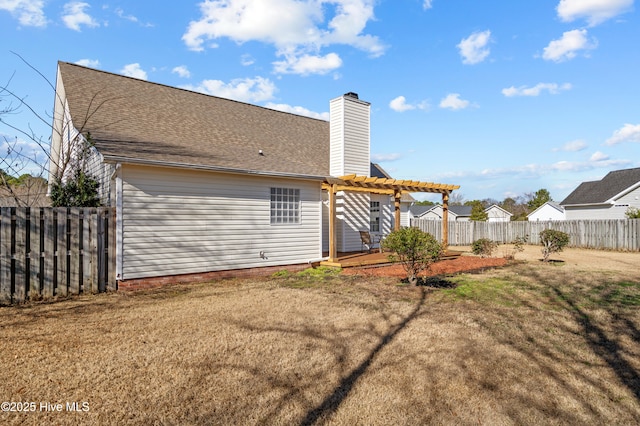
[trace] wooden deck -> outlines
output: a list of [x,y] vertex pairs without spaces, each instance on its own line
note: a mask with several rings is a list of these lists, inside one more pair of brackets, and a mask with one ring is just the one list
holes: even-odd
[[[371,266],[380,266],[392,264],[388,257],[390,253],[386,252],[382,253],[374,251],[370,253],[366,252],[353,252],[345,253],[339,252],[336,260],[332,262],[328,261],[319,262],[321,266],[327,266],[345,268]],[[454,259],[462,255],[462,251],[455,251],[447,250],[441,259]]]

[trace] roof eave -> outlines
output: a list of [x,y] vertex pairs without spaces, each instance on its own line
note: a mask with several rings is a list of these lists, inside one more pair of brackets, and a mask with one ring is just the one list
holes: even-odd
[[162,161],[124,157],[110,155],[104,157],[104,161],[108,163],[114,163],[174,168],[225,173],[251,175],[298,179],[313,180],[323,181],[326,177],[322,176],[278,172],[259,170],[242,169],[214,166]]

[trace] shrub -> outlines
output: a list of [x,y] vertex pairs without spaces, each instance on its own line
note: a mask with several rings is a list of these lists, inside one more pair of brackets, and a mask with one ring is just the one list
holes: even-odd
[[442,256],[443,250],[442,246],[432,235],[413,227],[406,227],[390,233],[383,241],[382,245],[384,249],[393,253],[388,256],[391,261],[399,261],[407,273],[407,279],[410,284],[415,285],[418,283],[418,274],[422,271],[429,268],[433,262],[437,261]]
[[515,259],[515,254],[524,251],[524,246],[528,241],[529,234],[521,237],[516,237],[511,243],[513,247],[509,250],[505,250],[504,255],[505,259]]
[[546,262],[552,253],[561,252],[565,246],[569,244],[569,235],[561,231],[551,229],[547,229],[540,232],[540,239],[542,246],[543,260]]
[[59,179],[52,185],[51,192],[51,201],[53,207],[96,207],[100,206],[100,201],[98,197],[98,181],[81,170],[76,170],[72,179],[63,184]]
[[495,249],[498,247],[496,242],[486,238],[481,238],[473,242],[472,247],[472,252],[477,255],[479,255],[484,258],[485,257],[490,257]]
[[638,208],[632,207],[628,207],[625,213],[625,216],[629,219],[639,219],[640,217],[640,209]]

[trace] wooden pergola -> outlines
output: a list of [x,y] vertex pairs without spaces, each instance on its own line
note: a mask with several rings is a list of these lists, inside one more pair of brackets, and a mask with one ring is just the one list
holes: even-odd
[[449,196],[452,191],[459,189],[460,185],[441,184],[437,183],[362,176],[353,174],[340,177],[330,177],[325,179],[322,188],[328,191],[330,204],[329,229],[329,262],[334,261],[337,257],[336,209],[336,194],[341,191],[350,192],[361,192],[392,195],[394,199],[395,216],[394,225],[395,230],[400,229],[400,205],[402,193],[407,192],[442,193],[443,214],[442,223],[442,243],[445,251],[448,247],[448,208]]

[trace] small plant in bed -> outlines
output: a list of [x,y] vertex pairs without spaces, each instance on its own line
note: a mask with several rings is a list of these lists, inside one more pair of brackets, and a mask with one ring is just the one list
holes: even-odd
[[382,242],[383,249],[391,252],[389,259],[393,262],[400,262],[407,273],[407,280],[412,285],[418,285],[418,275],[423,271],[430,268],[433,263],[439,259],[443,253],[443,249],[440,243],[431,235],[417,228],[411,227],[405,227],[390,233]]

